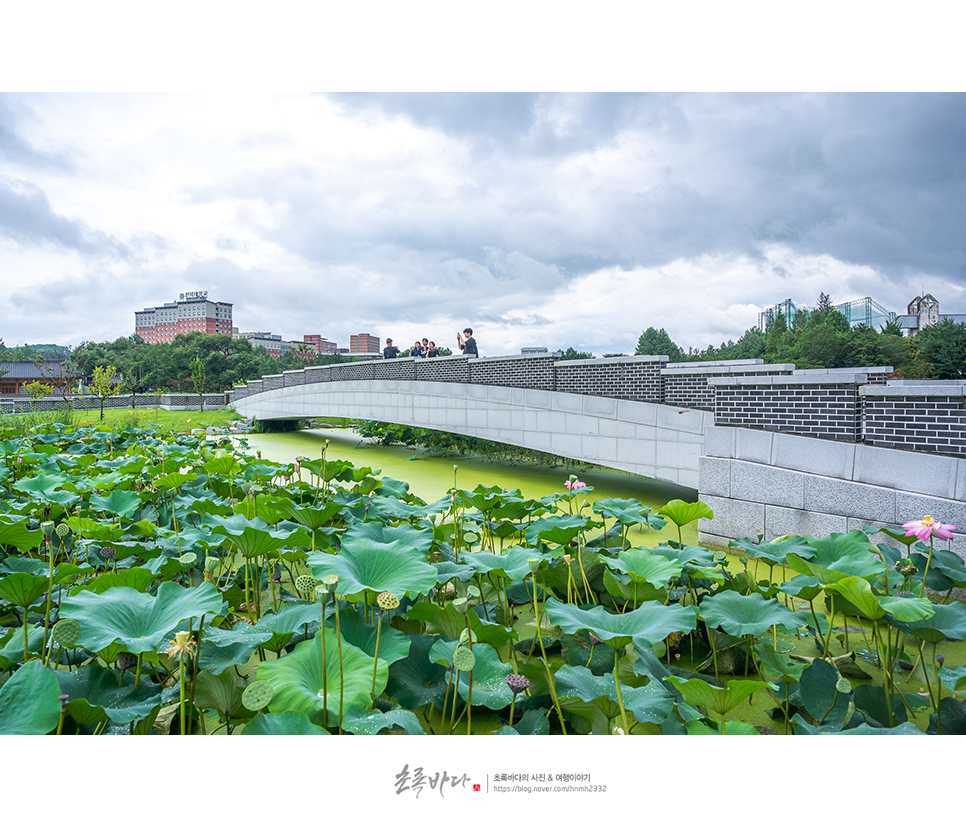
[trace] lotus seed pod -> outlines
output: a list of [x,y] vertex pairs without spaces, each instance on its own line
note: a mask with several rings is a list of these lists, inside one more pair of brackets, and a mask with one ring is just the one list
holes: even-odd
[[380,593],[377,597],[377,602],[381,609],[387,611],[394,610],[399,607],[400,601],[394,594],[388,591]]
[[295,584],[298,591],[303,594],[307,595],[311,593],[315,590],[316,584],[315,578],[308,574],[304,574],[297,577]]
[[528,565],[531,573],[535,575],[538,571],[540,567],[541,561],[539,558],[529,558],[528,561]]
[[944,666],[945,658],[943,654],[936,654],[935,659],[940,667]]
[[459,644],[470,644],[470,632],[468,628],[464,628],[461,633],[459,639]]
[[476,660],[472,649],[467,646],[458,646],[454,652],[453,661],[454,667],[460,672],[470,672],[474,668]]
[[852,687],[851,683],[848,679],[844,678],[839,678],[836,683],[835,687],[838,693],[847,694],[852,691]]
[[480,598],[480,593],[479,589],[475,586],[468,586],[466,593],[467,597],[470,598],[476,599]]
[[511,674],[506,676],[506,681],[509,687],[514,694],[517,695],[525,691],[530,686],[530,682],[528,678],[522,675],[516,674]]
[[48,519],[51,513],[51,509],[50,506],[43,506],[40,510],[41,516]]
[[130,668],[134,668],[137,664],[137,655],[128,652],[120,651],[117,656],[117,662],[118,666],[122,671]]
[[205,570],[210,573],[212,573],[219,567],[220,561],[217,557],[209,556],[205,558]]
[[45,538],[50,538],[54,531],[55,527],[54,523],[50,521],[44,521],[40,523],[40,529],[43,534]]
[[116,552],[114,548],[110,546],[101,547],[100,556],[106,560],[109,561],[115,558]]
[[64,523],[61,523],[56,526],[55,531],[59,538],[63,538],[70,534],[70,529],[68,525]]
[[269,704],[273,697],[273,687],[268,681],[262,680],[254,682],[247,687],[242,694],[242,703],[245,708],[253,712],[258,712]]
[[274,571],[271,578],[273,582],[277,582],[281,581],[281,579],[282,575],[280,571]]
[[198,558],[197,554],[191,551],[187,551],[179,557],[179,563],[185,568],[190,568],[194,566]]
[[51,636],[53,640],[57,642],[59,646],[67,648],[75,645],[79,639],[81,634],[81,628],[78,621],[71,619],[60,619],[53,627],[51,631]]
[[465,614],[469,606],[469,600],[465,597],[460,597],[453,600],[452,604],[457,611],[462,614]]
[[322,578],[322,583],[327,593],[333,594],[336,592],[339,582],[339,577],[334,574],[329,574]]

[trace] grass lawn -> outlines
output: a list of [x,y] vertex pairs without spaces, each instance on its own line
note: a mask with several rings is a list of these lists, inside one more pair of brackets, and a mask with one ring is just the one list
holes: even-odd
[[[221,427],[227,425],[229,421],[241,419],[236,412],[225,409],[216,409],[200,411],[172,411],[146,407],[134,409],[106,409],[101,421],[99,409],[85,410],[76,409],[71,412],[71,423],[77,426],[107,426],[113,429],[157,426],[161,429],[179,432],[189,432],[195,428],[203,428],[210,425]],[[18,427],[26,431],[45,422],[63,421],[62,413],[4,415],[0,419],[0,426]]]

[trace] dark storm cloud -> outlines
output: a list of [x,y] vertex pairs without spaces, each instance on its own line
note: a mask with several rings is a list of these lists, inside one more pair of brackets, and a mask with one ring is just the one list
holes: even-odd
[[52,208],[45,192],[34,184],[22,181],[0,180],[0,234],[24,245],[53,245],[76,250],[85,254],[126,255],[129,251],[116,240],[100,231],[88,228],[84,223],[72,220],[56,213]]
[[[501,202],[455,245],[460,255],[474,258],[482,245],[497,245],[553,262],[569,274],[594,265],[655,266],[674,258],[724,251],[753,255],[765,244],[782,243],[812,253],[875,266],[896,280],[921,270],[966,279],[962,228],[966,214],[966,96],[959,94],[751,95],[354,94],[334,97],[352,112],[383,111],[488,150],[485,162],[477,156],[479,193],[464,193],[465,205],[485,201],[495,185],[503,186]],[[529,190],[512,188],[510,162],[520,155],[554,162],[613,146],[623,138],[638,140],[664,172],[658,182],[602,181],[582,207],[557,203],[550,178]],[[453,220],[431,230],[398,224],[395,242],[423,249],[446,247]],[[297,223],[289,243],[299,250]],[[527,197],[540,208],[530,211]],[[302,217],[312,223],[312,209]]]

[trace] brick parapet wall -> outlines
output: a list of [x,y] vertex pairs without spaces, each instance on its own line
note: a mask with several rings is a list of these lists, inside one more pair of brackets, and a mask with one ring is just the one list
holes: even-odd
[[369,361],[354,362],[342,363],[329,366],[331,370],[331,381],[369,380],[373,379],[373,362]]
[[663,391],[661,370],[666,364],[668,356],[636,356],[598,359],[559,361],[555,363],[555,391],[656,403],[662,402]]
[[471,357],[464,355],[456,355],[444,357],[421,359],[415,360],[416,379],[422,381],[465,383],[470,381],[469,361]]
[[558,354],[545,354],[536,356],[517,356],[497,357],[469,360],[469,382],[475,384],[525,388],[540,390],[554,390],[554,364]]
[[931,384],[867,385],[859,389],[864,401],[865,442],[869,445],[966,457],[966,384],[954,382],[941,384],[935,382]]
[[861,439],[861,411],[859,387],[867,382],[864,374],[829,374],[819,378],[786,376],[751,378],[747,376],[713,379],[711,383],[715,397],[715,425],[744,427],[854,443]]
[[283,381],[283,387],[287,387],[305,384],[306,381],[304,368],[299,370],[284,371],[282,375]]
[[399,358],[386,360],[378,360],[371,362],[373,372],[372,379],[400,380],[416,380],[416,358]]
[[715,411],[715,392],[709,380],[722,378],[741,377],[767,377],[791,375],[794,369],[793,364],[766,365],[756,360],[742,360],[734,363],[722,362],[700,363],[676,363],[665,368],[661,372],[663,379],[663,402],[669,405],[698,410]]

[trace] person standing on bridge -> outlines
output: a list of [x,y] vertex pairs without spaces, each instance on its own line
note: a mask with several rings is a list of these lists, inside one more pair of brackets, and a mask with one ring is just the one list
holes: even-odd
[[473,329],[467,326],[464,330],[462,335],[458,333],[457,338],[458,343],[461,348],[464,355],[470,355],[477,359],[479,355],[476,341],[473,337]]
[[393,340],[390,338],[386,340],[386,346],[383,351],[384,359],[392,359],[397,357],[399,353],[399,348],[393,345]]

